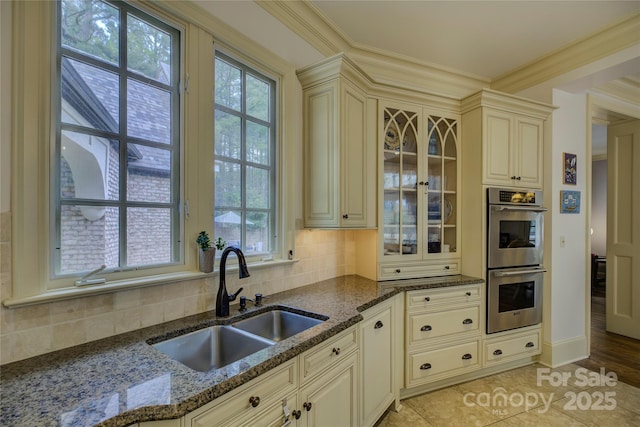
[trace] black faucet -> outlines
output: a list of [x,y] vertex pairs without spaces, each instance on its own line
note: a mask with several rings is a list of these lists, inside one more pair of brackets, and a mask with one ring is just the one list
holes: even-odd
[[229,295],[227,292],[225,281],[226,260],[230,252],[234,252],[237,256],[239,265],[239,278],[242,279],[250,276],[243,253],[239,248],[233,247],[226,247],[221,256],[219,272],[219,277],[220,279],[216,302],[216,316],[221,317],[225,317],[229,316],[229,302],[234,301],[243,289],[241,287],[235,294]]

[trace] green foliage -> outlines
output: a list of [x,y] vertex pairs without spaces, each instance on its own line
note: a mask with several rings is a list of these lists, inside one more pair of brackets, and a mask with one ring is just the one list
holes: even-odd
[[221,237],[218,237],[215,241],[215,246],[218,250],[222,250],[224,249],[227,242]]
[[207,232],[205,231],[201,231],[196,239],[196,243],[199,245],[202,250],[205,250],[211,247],[210,240],[210,239]]

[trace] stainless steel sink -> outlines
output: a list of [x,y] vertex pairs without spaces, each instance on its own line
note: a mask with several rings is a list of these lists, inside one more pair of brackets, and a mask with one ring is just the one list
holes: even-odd
[[195,370],[204,372],[225,366],[274,344],[274,342],[255,335],[246,333],[239,329],[228,326],[213,326],[160,342],[152,345],[157,349],[172,358]]
[[277,342],[288,338],[323,322],[324,320],[314,318],[282,310],[276,309],[259,314],[244,320],[233,323],[232,326],[242,330],[268,339]]
[[152,344],[155,348],[175,360],[195,370],[204,372],[223,367],[285,339],[325,321],[279,309],[274,309],[234,323],[230,325],[219,325],[209,327]]

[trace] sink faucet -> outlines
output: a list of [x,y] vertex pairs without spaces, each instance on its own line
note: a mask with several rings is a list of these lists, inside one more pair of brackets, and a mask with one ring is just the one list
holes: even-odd
[[229,295],[227,292],[225,281],[226,260],[230,252],[234,252],[237,256],[239,264],[239,278],[242,279],[250,276],[243,253],[239,248],[233,247],[226,247],[221,256],[219,272],[219,277],[220,279],[216,302],[216,316],[221,317],[225,317],[229,315],[229,302],[234,301],[243,289],[241,287],[235,294]]

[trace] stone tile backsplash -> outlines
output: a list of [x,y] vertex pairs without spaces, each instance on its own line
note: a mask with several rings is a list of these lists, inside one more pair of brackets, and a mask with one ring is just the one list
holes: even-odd
[[[214,309],[218,277],[206,278],[98,295],[11,309],[0,306],[0,365],[24,359],[49,352]],[[302,286],[331,278],[354,273],[355,257],[354,231],[326,230],[301,230],[296,233],[296,257],[300,261],[289,265],[251,270],[251,276],[240,283],[237,275],[231,274],[226,277],[228,290],[234,290],[242,285],[244,296],[260,292],[267,295]],[[0,217],[0,300],[11,297],[11,212],[1,212]]]

